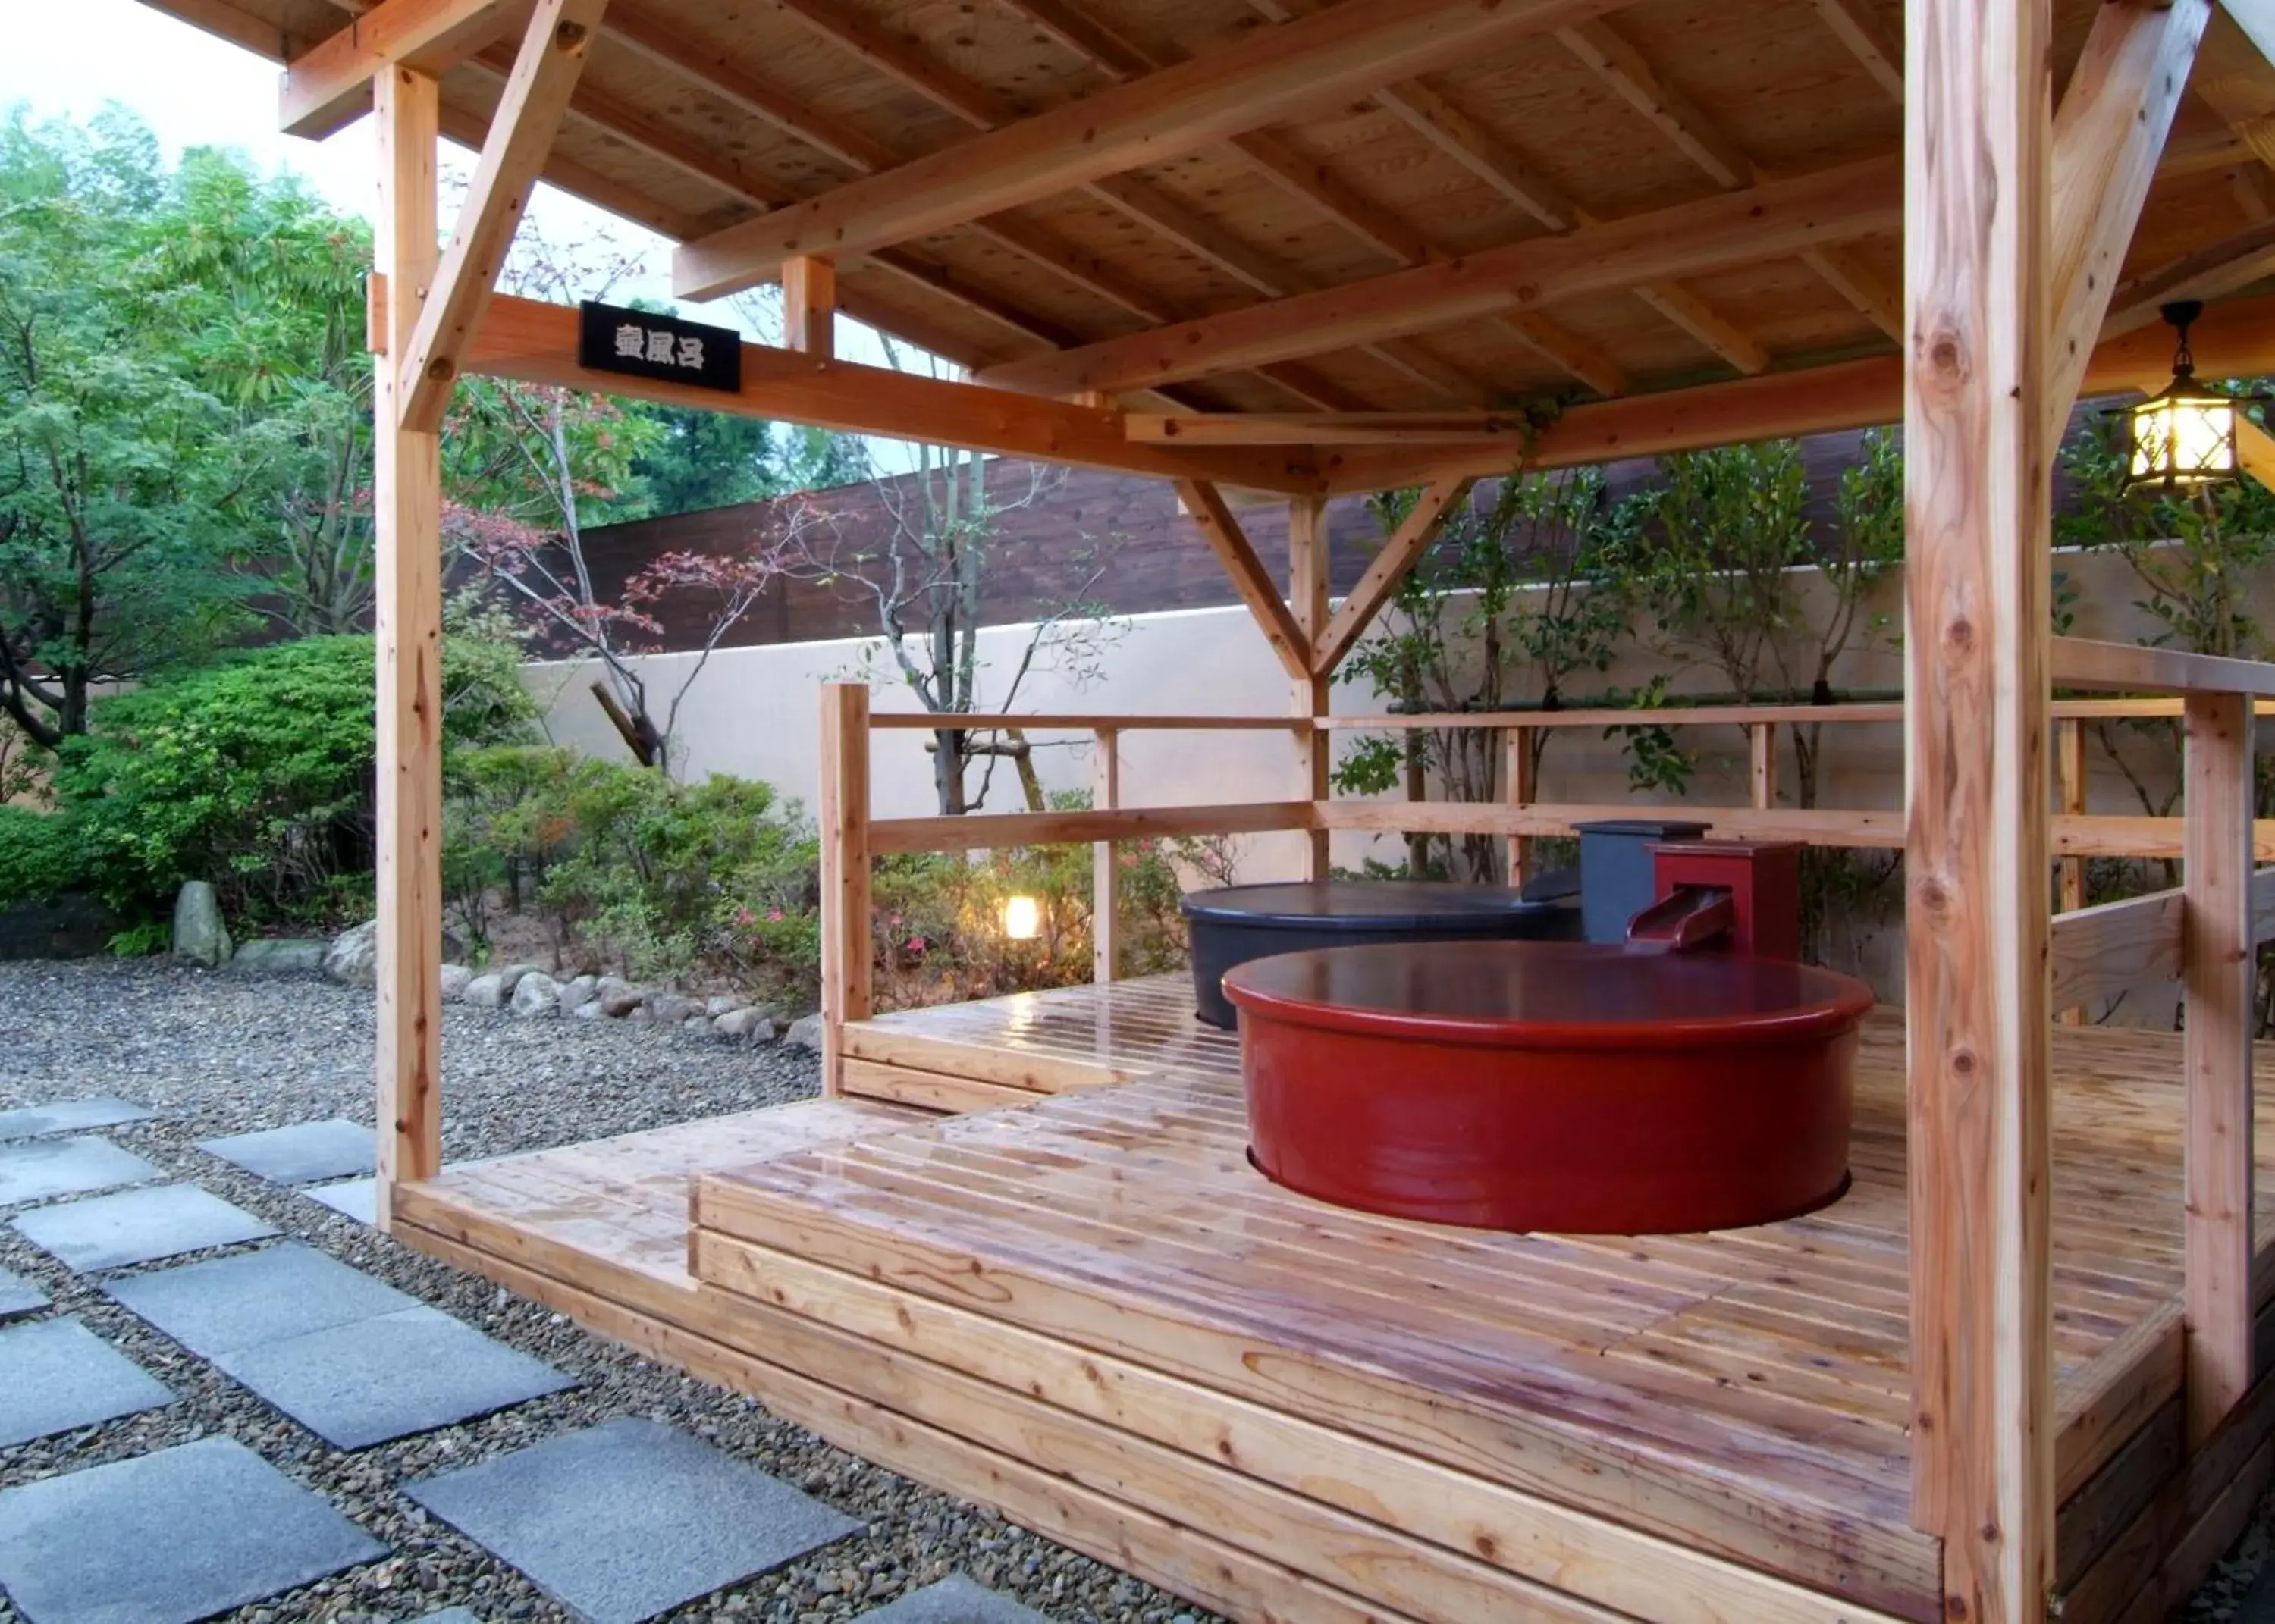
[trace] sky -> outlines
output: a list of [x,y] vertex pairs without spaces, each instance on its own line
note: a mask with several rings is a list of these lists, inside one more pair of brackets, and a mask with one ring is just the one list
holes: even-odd
[[[274,64],[132,0],[0,0],[0,110],[27,103],[36,118],[62,115],[83,121],[113,101],[133,110],[153,128],[172,160],[193,146],[235,147],[264,173],[291,170],[340,209],[369,216],[376,208],[376,170],[373,122],[367,117],[319,143],[285,135],[276,128],[277,69]],[[671,304],[669,239],[547,186],[539,188],[526,220],[550,245],[609,245],[580,259],[633,258],[636,272],[610,288],[579,290],[622,303],[638,297]],[[841,316],[837,351],[847,359],[886,365],[881,345],[868,329]],[[775,338],[727,301],[683,309],[691,319],[740,328],[757,340]],[[470,173],[472,156],[445,140],[442,145],[446,223],[452,176]],[[886,442],[872,442],[879,461],[889,467],[903,465]]]

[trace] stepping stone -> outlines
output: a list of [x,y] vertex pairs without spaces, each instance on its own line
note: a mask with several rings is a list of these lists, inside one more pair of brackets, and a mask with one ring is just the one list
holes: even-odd
[[300,1194],[367,1227],[374,1227],[376,1223],[375,1203],[376,1178],[365,1178],[302,1190]]
[[50,1300],[46,1293],[31,1280],[4,1269],[0,1269],[0,1320],[35,1311],[47,1305]]
[[115,1097],[94,1097],[0,1112],[0,1140],[31,1137],[63,1132],[77,1132],[150,1119],[155,1114],[151,1110]]
[[315,1494],[291,1481],[234,1439],[210,1438],[131,1459],[47,1478],[0,1493],[0,1586],[32,1624],[186,1624],[270,1598],[387,1554],[388,1550]]
[[13,1220],[13,1228],[78,1273],[117,1267],[274,1235],[278,1232],[265,1221],[195,1186],[170,1185],[132,1190],[37,1209]]
[[77,1429],[169,1403],[171,1392],[72,1317],[0,1329],[0,1447]]
[[212,1358],[226,1353],[418,1307],[417,1300],[312,1248],[287,1244],[115,1280],[104,1287],[108,1295],[193,1352]]
[[883,1607],[859,1615],[860,1624],[1051,1624],[1045,1616],[963,1575],[956,1575],[909,1594]]
[[495,1341],[438,1311],[423,1305],[214,1356],[218,1368],[339,1449],[352,1450],[453,1424],[572,1386],[575,1380],[543,1363]]
[[83,1194],[162,1176],[159,1167],[99,1137],[88,1136],[58,1140],[52,1139],[0,1146],[0,1206],[67,1195]]
[[200,1148],[270,1182],[296,1185],[370,1172],[377,1160],[374,1130],[340,1118],[198,1142]]
[[568,1434],[491,1461],[408,1484],[404,1492],[593,1624],[635,1624],[856,1532],[864,1526],[754,1468],[660,1423],[628,1418]]

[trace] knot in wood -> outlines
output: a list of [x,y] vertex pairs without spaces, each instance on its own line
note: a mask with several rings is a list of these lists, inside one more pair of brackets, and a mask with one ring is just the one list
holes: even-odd
[[565,21],[557,26],[555,37],[556,48],[563,51],[574,50],[583,44],[589,32],[585,25],[571,21]]
[[[1949,1057],[1950,1069],[1954,1075],[1962,1078],[1972,1078],[1977,1069],[1977,1057],[1971,1048],[1962,1046],[1954,1049]],[[1995,1525],[1986,1525],[1983,1534],[1986,1539],[1996,1539],[1998,1530]]]

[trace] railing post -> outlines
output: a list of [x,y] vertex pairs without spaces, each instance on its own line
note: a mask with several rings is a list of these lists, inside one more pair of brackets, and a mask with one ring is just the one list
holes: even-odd
[[[1316,661],[1319,640],[1328,623],[1330,561],[1323,499],[1300,496],[1289,504],[1289,599],[1296,623],[1308,641],[1306,654]],[[1315,726],[1295,732],[1295,745],[1300,797],[1320,803],[1331,795],[1329,736]],[[1328,713],[1331,673],[1314,670],[1309,677],[1293,683],[1293,714],[1315,721]],[[1330,872],[1329,833],[1319,828],[1308,833],[1305,861],[1306,878],[1315,880],[1325,880]]]
[[[2086,787],[2082,725],[2079,718],[2068,717],[2057,721],[2057,766],[2060,808],[2066,815],[2082,814],[2085,810]],[[2059,865],[2058,911],[2067,913],[2083,907],[2085,897],[2085,861],[2081,856],[2067,856]],[[2062,1024],[2084,1024],[2089,1011],[2079,1006],[2062,1010],[2057,1018]]]
[[824,1033],[822,1078],[825,1094],[835,1096],[842,1091],[844,1027],[872,1014],[873,953],[871,904],[869,689],[864,683],[835,682],[822,684],[820,738],[821,776],[820,798],[821,990]]
[[2252,1234],[2253,1131],[2252,1021],[2256,973],[2251,897],[2253,852],[2253,714],[2250,701],[2239,694],[2188,694],[2184,712],[2185,1067],[2186,1089],[2185,1287],[2188,1431],[2192,1443],[2203,1440],[2249,1389],[2253,1374]]
[[1775,806],[1777,783],[1776,724],[1772,722],[1756,722],[1748,725],[1750,752],[1751,804],[1757,810],[1768,810]]
[[[1534,729],[1515,726],[1503,731],[1503,776],[1505,801],[1509,806],[1522,808],[1538,798],[1533,767]],[[1511,885],[1522,887],[1532,878],[1532,840],[1527,835],[1511,835],[1507,841],[1507,869]]]
[[[1092,892],[1093,982],[1109,984],[1116,978],[1121,934],[1119,910],[1119,867],[1115,843],[1109,840],[1094,843]],[[1092,805],[1100,811],[1119,808],[1119,730],[1103,727],[1095,729]]]

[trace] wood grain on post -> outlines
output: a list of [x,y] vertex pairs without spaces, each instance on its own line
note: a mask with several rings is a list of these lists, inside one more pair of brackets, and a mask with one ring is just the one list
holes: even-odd
[[2206,1439],[2249,1388],[2253,1376],[2252,1212],[2253,1133],[2251,1040],[2256,977],[2252,874],[2253,722],[2251,707],[2241,695],[2188,695],[2185,716],[2184,789],[2186,1184],[2184,1243],[2188,1432],[2193,1444]]
[[[1330,560],[1323,498],[1295,498],[1289,503],[1289,602],[1306,651],[1314,651],[1329,621]],[[1320,803],[1329,799],[1331,735],[1309,726],[1293,735],[1299,797]],[[1291,680],[1294,714],[1308,721],[1325,716],[1328,711],[1331,675],[1313,669]],[[1329,833],[1322,827],[1307,835],[1305,873],[1309,880],[1325,880],[1330,869]]]
[[436,157],[440,90],[434,78],[392,67],[379,75],[375,92],[382,178],[374,261],[385,276],[385,321],[391,351],[374,369],[374,467],[376,704],[376,941],[377,1222],[384,1229],[391,1223],[393,1186],[432,1178],[441,1168],[440,949],[442,925],[441,472],[439,435],[398,427],[395,355],[415,329],[436,266]]
[[[1116,978],[1120,953],[1119,867],[1116,845],[1108,839],[1093,844],[1093,887],[1092,907],[1093,981],[1108,984]],[[1095,733],[1092,806],[1101,811],[1119,808],[1119,735],[1115,729],[1101,728]]]
[[[2060,809],[2065,814],[2076,815],[2084,812],[2086,780],[2082,725],[2075,717],[2065,717],[2057,721],[2057,772]],[[2060,860],[2057,905],[2059,912],[2067,915],[2082,908],[2085,903],[2085,863],[2083,857],[2070,856]],[[2084,1024],[2089,1011],[2081,1004],[2063,1008],[2058,1018],[2063,1024]]]
[[2051,1318],[2047,764],[2050,517],[2047,374],[2051,24],[2045,0],[1914,0],[1907,6],[1906,447],[1908,773],[1907,903],[1914,1522],[1944,1539],[1943,1616],[1973,1624],[2035,1624],[2044,1617],[2053,1575],[2054,1420]]
[[834,682],[821,685],[820,803],[821,918],[821,982],[824,1044],[822,1067],[824,1092],[833,1096],[841,1092],[845,1024],[867,1019],[873,1010],[873,959],[871,893],[869,689],[864,683]]

